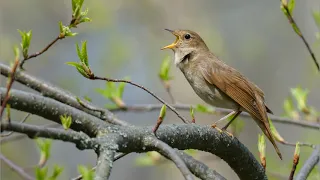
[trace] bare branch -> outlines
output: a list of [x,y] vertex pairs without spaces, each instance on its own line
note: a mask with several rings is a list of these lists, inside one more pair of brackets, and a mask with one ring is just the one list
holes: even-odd
[[34,178],[28,174],[28,173],[24,171],[22,167],[20,167],[8,159],[2,154],[0,152],[0,159],[7,164],[10,168],[16,172],[17,172],[18,175],[24,179],[29,180],[35,180],[35,178]]
[[103,148],[99,153],[99,155],[96,168],[95,176],[95,180],[105,180],[109,179],[110,173],[111,175],[111,170],[113,166],[114,161],[115,151],[107,148]]
[[300,170],[296,177],[296,180],[306,180],[308,177],[313,168],[319,163],[320,157],[320,145],[318,145],[311,155],[307,160]]
[[[273,115],[269,115],[269,117],[272,121],[276,123],[293,125],[318,130],[320,130],[320,123],[317,123],[309,122],[305,120],[298,120],[300,121],[289,119],[291,118],[282,117]],[[142,104],[138,105],[128,105],[124,108],[120,109],[120,108],[111,110],[112,112],[123,111],[135,111],[139,112],[146,111],[158,111],[163,106],[160,104]],[[196,108],[196,105],[186,104],[173,104],[172,106],[179,110],[185,110],[189,111],[191,106]],[[224,115],[228,114],[233,110],[222,108],[220,108],[214,107],[214,114]],[[244,112],[243,111],[240,115],[240,116],[245,117],[251,117],[248,113]]]
[[151,147],[157,149],[159,153],[164,155],[170,159],[174,162],[176,166],[180,171],[186,180],[192,180],[194,179],[191,173],[185,163],[177,153],[167,144],[156,138],[151,136],[148,136],[143,139],[143,145],[150,148]]
[[[52,98],[58,101],[71,106],[92,115],[113,124],[124,125],[129,125],[129,124],[116,118],[111,112],[106,109],[104,111],[104,115],[106,116],[101,117],[101,113],[96,112],[84,107],[77,101],[77,97],[70,93],[60,88],[46,82],[28,74],[28,73],[21,71],[16,73],[15,80],[20,83],[27,86],[32,89],[40,93],[44,96]],[[10,73],[10,68],[4,64],[0,63],[0,73],[5,76],[8,76]],[[85,103],[87,107],[90,106],[90,107],[94,107],[96,109],[102,109],[90,103]]]
[[96,144],[96,142],[89,137],[89,136],[81,132],[76,132],[71,130],[67,130],[54,128],[45,128],[47,127],[33,125],[25,124],[18,123],[13,121],[5,125],[1,124],[1,130],[7,130],[22,133],[27,135],[31,138],[41,137],[65,141],[74,143],[80,149],[93,149]]
[[177,112],[177,110],[172,106],[156,95],[152,92],[146,88],[138,84],[128,80],[114,79],[102,77],[99,77],[94,75],[89,79],[96,80],[103,80],[109,82],[122,82],[130,84],[139,88],[145,91],[149,94],[151,95],[159,101],[165,105],[171,110],[185,123],[192,123],[187,120],[187,119]]
[[[94,135],[99,127],[106,123],[95,117],[83,112],[79,110],[51,99],[38,95],[17,90],[11,90],[11,96],[8,102],[12,108],[33,114],[35,114],[47,119],[55,122],[61,124],[60,119],[60,115],[66,114],[71,116],[73,121],[70,128],[78,131],[82,131],[90,135]],[[1,99],[7,90],[4,88],[0,88],[0,93]]]
[[196,160],[182,151],[180,151],[176,150],[176,151],[183,160],[193,174],[199,178],[203,180],[226,180],[225,178],[214,170],[209,168],[208,166],[201,162]]

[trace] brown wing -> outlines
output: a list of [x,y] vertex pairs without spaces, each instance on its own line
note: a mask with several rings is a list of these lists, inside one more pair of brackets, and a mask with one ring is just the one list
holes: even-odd
[[218,69],[213,66],[211,69],[207,67],[208,68],[202,68],[201,72],[203,76],[207,82],[214,85],[230,97],[240,105],[250,114],[273,145],[278,155],[282,159],[281,154],[275,142],[275,140],[271,132],[267,115],[267,111],[271,111],[265,105],[263,94],[262,90],[248,80],[237,71],[236,70],[226,66],[225,64],[221,64]]

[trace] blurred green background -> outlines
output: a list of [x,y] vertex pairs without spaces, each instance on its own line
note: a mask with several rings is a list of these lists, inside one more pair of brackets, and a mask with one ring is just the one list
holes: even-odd
[[[84,6],[89,8],[89,17],[94,21],[79,25],[78,29],[72,29],[80,35],[61,40],[47,52],[40,56],[27,62],[25,67],[29,73],[72,92],[79,97],[87,96],[102,107],[110,101],[95,92],[95,88],[105,88],[104,82],[86,80],[72,67],[65,65],[66,61],[78,61],[75,44],[87,39],[89,62],[93,71],[97,74],[114,78],[122,78],[128,75],[134,81],[150,89],[158,95],[169,101],[170,99],[159,80],[157,73],[164,58],[174,54],[170,51],[160,51],[160,48],[172,42],[175,37],[162,29],[189,29],[198,32],[203,38],[211,50],[223,60],[240,71],[264,90],[269,107],[279,116],[283,114],[283,102],[290,93],[290,88],[300,85],[310,90],[308,101],[311,106],[320,107],[320,82],[314,65],[302,41],[294,32],[280,9],[280,1],[223,0],[178,0],[174,1],[166,0],[98,0],[92,1],[86,0]],[[71,18],[71,0],[44,1],[40,0],[0,0],[0,59],[7,64],[14,58],[12,47],[20,43],[20,36],[16,29],[27,31],[32,30],[33,34],[29,53],[39,51],[59,34],[58,21],[68,24]],[[181,173],[170,163],[164,163],[158,166],[144,167],[136,165],[135,160],[138,154],[131,154],[116,162],[111,175],[111,179],[182,179]],[[47,165],[59,164],[65,169],[60,179],[67,179],[77,175],[77,165],[82,164],[94,167],[97,158],[93,151],[79,151],[73,144],[56,141],[52,145],[51,157]],[[26,138],[0,145],[2,153],[15,162],[33,173],[32,167],[38,162],[39,152],[34,141]],[[296,1],[294,17],[317,56],[320,60],[320,49],[315,40],[315,34],[318,30],[311,15],[313,10],[320,10],[320,2],[316,0]],[[290,172],[294,147],[279,145],[285,159],[280,162],[271,145],[267,141],[267,170],[271,179],[287,178]],[[180,71],[172,65],[172,92],[178,102],[190,104],[205,104],[196,95]],[[298,141],[319,144],[319,131],[311,130],[288,125],[274,124],[285,139],[290,142]],[[261,131],[251,119],[245,121],[245,126],[238,138],[252,151],[258,157],[257,141],[258,135]],[[197,153],[195,156],[220,173],[228,179],[237,179],[236,174],[220,159],[206,153]],[[158,115],[157,111],[147,113],[117,113],[118,117],[137,125],[154,125]],[[129,104],[159,103],[143,91],[132,86],[127,86],[124,93],[124,101]],[[1,161],[1,179],[20,179],[17,175]],[[221,117],[196,113],[197,124],[209,124]],[[311,152],[310,148],[302,147],[299,168]],[[169,111],[165,123],[182,123],[175,115]],[[29,123],[40,124],[49,123],[36,116],[31,116]],[[11,119],[20,120],[24,113],[14,111]],[[16,82],[14,88],[31,91]],[[5,86],[5,78],[0,77],[1,86]],[[310,178],[320,178],[316,175]],[[275,173],[278,177],[270,176]],[[185,116],[190,112],[186,111]]]

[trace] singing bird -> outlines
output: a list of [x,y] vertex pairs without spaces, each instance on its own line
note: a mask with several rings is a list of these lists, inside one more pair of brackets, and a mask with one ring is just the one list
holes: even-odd
[[273,114],[271,110],[266,105],[264,98],[264,94],[262,90],[238,71],[222,61],[210,51],[202,38],[195,32],[188,30],[173,30],[165,29],[176,36],[176,40],[171,44],[162,48],[163,49],[172,49],[174,53],[174,64],[180,69],[191,86],[197,95],[208,104],[218,107],[232,109],[233,111],[218,121],[220,121],[228,118],[234,115],[232,119],[221,130],[226,130],[227,128],[238,115],[243,111],[248,112],[261,129],[266,136],[272,143],[281,160],[282,156],[273,136],[270,127],[267,113]]

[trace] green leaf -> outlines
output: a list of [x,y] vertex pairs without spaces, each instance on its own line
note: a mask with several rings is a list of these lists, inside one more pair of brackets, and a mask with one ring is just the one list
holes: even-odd
[[95,91],[103,96],[108,99],[110,99],[112,97],[111,92],[110,90],[106,89],[96,88]]
[[48,171],[48,168],[46,167],[42,168],[36,167],[36,180],[46,180],[47,175]]
[[190,115],[192,119],[195,119],[194,114],[194,109],[191,105],[190,110]]
[[315,11],[311,14],[313,14],[313,17],[316,24],[319,30],[320,30],[320,11]]
[[196,104],[195,110],[199,112],[208,113],[214,113],[214,108],[210,106],[211,107],[207,106],[206,106],[199,104],[197,106]]
[[69,129],[72,123],[72,117],[67,115],[61,115],[60,118],[62,124],[64,129],[67,130]]
[[81,61],[87,66],[89,66],[88,63],[87,48],[87,41],[83,41],[82,43],[81,54],[82,58]]
[[37,144],[41,154],[45,156],[44,157],[45,159],[49,159],[50,155],[51,146],[52,142],[52,140],[48,139],[43,140],[41,139],[36,139],[36,142]]
[[78,57],[82,62],[83,57],[82,56],[82,52],[81,54],[80,48],[78,43],[76,43],[76,49]]
[[288,6],[289,14],[290,12],[291,16],[293,15],[293,11],[295,7],[295,0],[290,0]]
[[61,21],[59,21],[59,26],[60,34],[64,34],[64,28],[62,27],[64,27]]
[[259,149],[260,156],[265,157],[266,143],[265,139],[263,134],[259,134],[258,141],[258,151]]
[[162,105],[159,116],[160,118],[164,119],[166,114],[166,105]]
[[109,110],[119,109],[119,107],[117,105],[113,104],[105,104],[105,108],[107,108]]
[[74,62],[66,62],[65,64],[76,67],[76,68],[79,67],[77,68],[82,68],[82,65],[80,63]]
[[58,176],[62,173],[63,169],[64,168],[57,165],[54,165],[54,169],[52,175],[47,179],[50,180],[57,180]]
[[82,179],[85,180],[93,180],[94,176],[94,171],[93,171],[89,168],[86,167],[82,165],[79,165],[78,168],[78,172],[82,175]]
[[66,64],[72,66],[76,67],[76,68],[80,74],[87,78],[89,78],[89,75],[85,68],[88,68],[86,67],[82,64],[75,62],[66,62]]
[[89,96],[85,95],[83,98],[89,102],[92,102],[92,100]]
[[162,62],[159,74],[159,76],[162,80],[166,81],[171,79],[173,78],[169,76],[170,66],[170,58],[169,56],[165,58]]
[[146,154],[138,156],[135,160],[135,164],[139,166],[153,166],[155,165],[155,161],[149,156]]
[[91,22],[93,20],[87,17],[85,17],[81,19],[80,22],[80,23],[87,22]]
[[280,142],[285,142],[285,141],[281,135],[279,133],[273,124],[273,122],[269,119],[268,118],[270,127],[271,131],[272,135],[273,133],[274,138]]
[[28,51],[30,44],[30,43],[32,36],[32,32],[31,30],[28,32],[23,31],[19,30],[17,31],[20,33],[21,37],[21,46],[24,58],[27,58],[28,56]]
[[299,86],[296,88],[291,88],[291,93],[297,102],[298,108],[301,111],[305,111],[303,110],[307,109],[307,99],[309,92],[309,90],[307,89],[303,89]]
[[285,113],[286,116],[292,118],[296,118],[297,113],[294,106],[293,101],[293,99],[291,97],[291,96],[287,98],[284,102],[283,106]]

